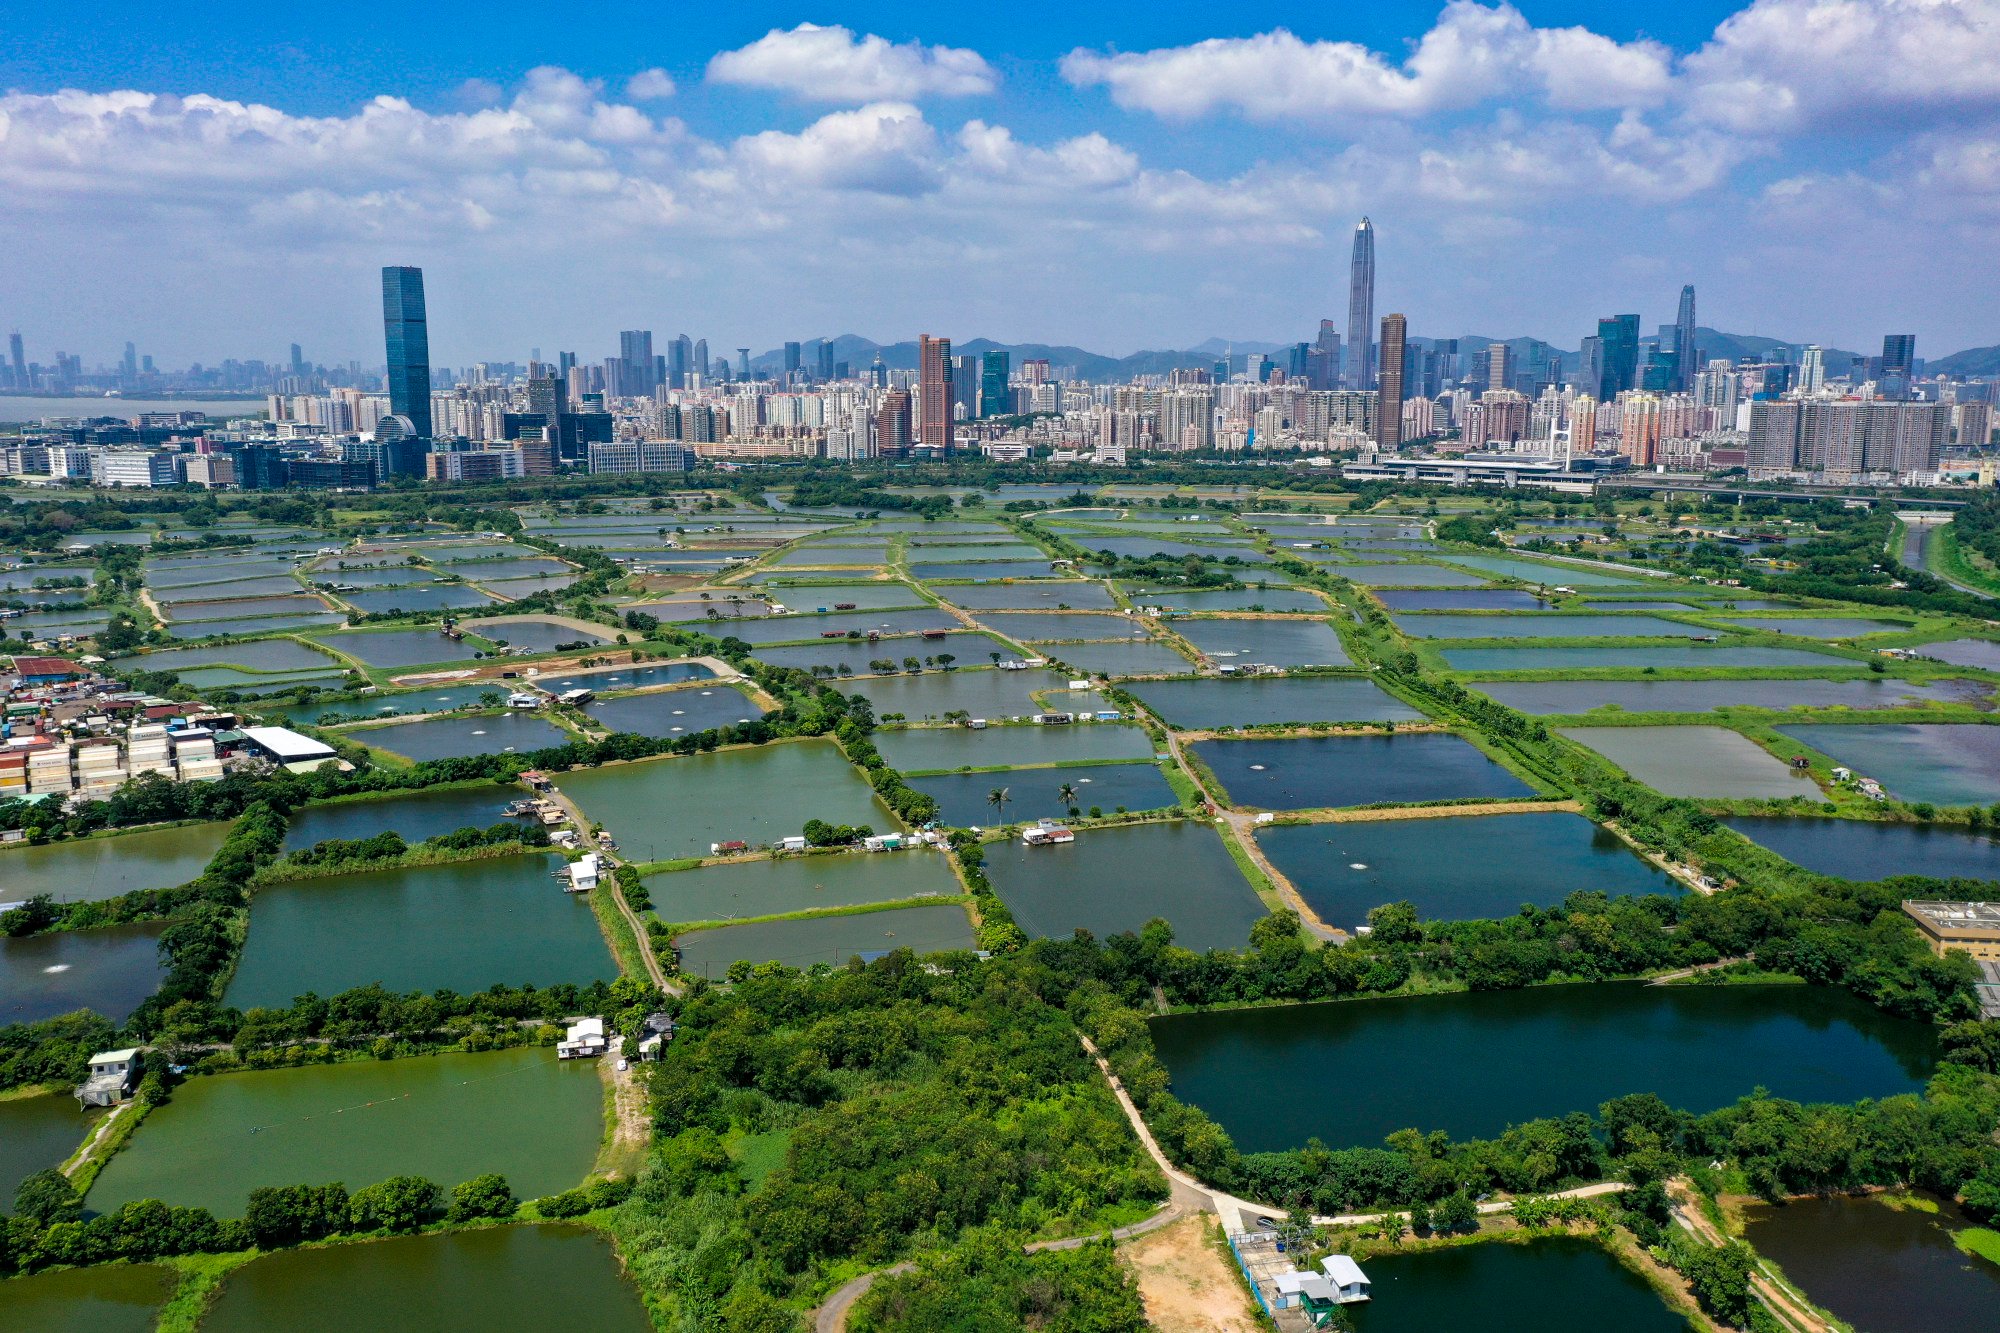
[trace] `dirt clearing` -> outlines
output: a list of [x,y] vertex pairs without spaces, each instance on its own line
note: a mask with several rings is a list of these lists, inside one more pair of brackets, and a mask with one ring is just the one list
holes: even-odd
[[1219,1231],[1214,1217],[1205,1214],[1188,1217],[1119,1246],[1120,1255],[1136,1277],[1150,1325],[1161,1333],[1257,1333],[1254,1307],[1226,1257],[1217,1250]]

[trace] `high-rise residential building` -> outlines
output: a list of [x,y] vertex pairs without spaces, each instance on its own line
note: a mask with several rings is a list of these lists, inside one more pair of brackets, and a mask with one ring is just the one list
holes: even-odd
[[1596,447],[1597,402],[1588,393],[1574,398],[1569,407],[1567,428],[1569,445],[1572,455],[1592,453]]
[[934,448],[949,449],[952,441],[954,416],[953,379],[954,368],[950,340],[923,334],[919,338],[918,418],[915,443]]
[[1375,236],[1371,221],[1365,215],[1356,228],[1351,253],[1347,344],[1348,370],[1344,380],[1351,388],[1364,389],[1374,387],[1375,363],[1372,342],[1374,332]]
[[1678,392],[1691,392],[1696,371],[1697,351],[1695,344],[1696,314],[1695,288],[1690,284],[1684,286],[1681,293],[1675,326],[1672,348],[1674,359],[1673,384],[1669,387]]
[[387,376],[391,412],[408,420],[412,437],[426,440],[432,437],[431,386],[425,297],[422,270],[413,266],[388,266],[382,270]]
[[1635,313],[1601,319],[1598,323],[1598,352],[1601,371],[1596,396],[1602,402],[1611,402],[1621,393],[1636,387],[1639,347],[1639,317]]
[[[1379,399],[1375,438],[1378,449],[1392,451],[1401,445],[1403,418],[1402,406],[1405,386],[1407,327],[1406,316],[1393,312],[1382,319],[1380,331],[1380,354]],[[1504,348],[1505,344],[1493,344]]]
[[907,453],[913,441],[911,397],[908,392],[898,389],[884,393],[879,406],[876,428],[877,451],[884,456],[898,457]]
[[1817,395],[1824,390],[1825,380],[1824,355],[1822,347],[1815,344],[1804,347],[1799,373],[1799,384],[1802,391],[1810,395]]
[[1010,354],[1003,349],[990,349],[982,355],[979,400],[979,414],[984,417],[1013,415],[1014,407],[1010,382]]

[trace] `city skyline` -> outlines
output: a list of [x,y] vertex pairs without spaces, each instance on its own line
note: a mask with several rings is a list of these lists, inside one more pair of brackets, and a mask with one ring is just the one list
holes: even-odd
[[[1640,29],[1609,5],[1457,3],[1259,21],[1252,16],[1091,15],[1055,33],[951,5],[921,20],[863,5],[836,28],[823,15],[695,16],[632,41],[539,29],[534,50],[501,54],[490,32],[515,25],[435,15],[449,42],[353,14],[305,20],[300,40],[336,55],[301,70],[293,48],[256,48],[239,11],[140,17],[82,42],[77,20],[57,15],[0,53],[0,176],[20,204],[1,327],[31,329],[33,344],[115,362],[128,339],[170,364],[318,346],[330,362],[369,356],[372,312],[337,295],[386,263],[419,263],[459,317],[434,332],[434,356],[458,364],[532,346],[584,346],[602,328],[706,326],[719,346],[775,347],[803,330],[940,330],[1126,352],[1232,338],[1285,341],[1340,313],[1300,275],[1337,272],[1357,216],[1383,229],[1379,289],[1420,330],[1577,342],[1606,310],[1640,310],[1647,326],[1670,319],[1674,287],[1697,285],[1715,327],[1869,349],[1883,328],[1912,329],[1935,352],[2000,343],[1987,313],[2000,289],[1990,264],[2000,123],[2000,4],[1843,0],[1834,24],[1799,0],[1681,6]],[[1876,258],[1893,252],[1957,275],[1946,292]],[[227,306],[232,347],[189,310]],[[337,59],[366,32],[367,58]]]

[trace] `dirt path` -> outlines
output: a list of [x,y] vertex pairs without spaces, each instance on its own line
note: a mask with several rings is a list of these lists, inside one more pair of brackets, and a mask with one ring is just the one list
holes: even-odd
[[1120,1248],[1120,1258],[1132,1272],[1139,1288],[1149,1326],[1161,1333],[1254,1333],[1259,1327],[1255,1310],[1227,1261],[1216,1251],[1212,1229],[1214,1223],[1205,1216],[1186,1216]]
[[[1748,1280],[1752,1295],[1785,1326],[1800,1333],[1835,1333],[1835,1327],[1771,1276],[1763,1260],[1759,1256]],[[1666,1188],[1673,1203],[1673,1220],[1707,1246],[1720,1248],[1730,1241],[1702,1212],[1689,1182],[1682,1177],[1667,1182]]]
[[[679,988],[670,984],[652,947],[644,924],[614,880],[609,884],[609,896],[632,930],[641,961],[651,982],[665,994],[679,994]],[[581,837],[591,827],[592,821],[559,787],[551,786],[542,794],[559,804]],[[614,869],[618,863],[615,857],[600,851],[608,872]]]
[[603,1174],[635,1178],[644,1162],[650,1139],[650,1118],[647,1111],[647,1099],[638,1064],[633,1064],[621,1072],[617,1067],[619,1059],[615,1053],[602,1058],[599,1072],[611,1095],[613,1116],[610,1137],[599,1157],[596,1169]]

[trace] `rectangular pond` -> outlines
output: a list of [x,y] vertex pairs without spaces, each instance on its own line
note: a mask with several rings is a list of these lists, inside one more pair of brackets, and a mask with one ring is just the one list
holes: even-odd
[[1606,566],[1603,572],[1572,565],[1546,564],[1530,560],[1502,557],[1453,554],[1450,558],[1454,564],[1537,585],[1584,588],[1649,581],[1648,575],[1636,570],[1622,570]]
[[1325,600],[1305,590],[1283,587],[1199,590],[1157,588],[1135,585],[1125,590],[1134,605],[1163,607],[1170,610],[1203,612],[1222,611],[1280,612],[1326,614],[1329,608]]
[[415,587],[387,588],[340,594],[341,598],[359,610],[372,614],[459,609],[490,606],[495,599],[470,585],[438,583]]
[[1071,579],[1015,583],[930,586],[928,591],[957,606],[971,610],[1020,609],[1110,609],[1117,605],[1103,583]]
[[282,633],[321,629],[342,624],[346,618],[344,613],[328,613],[303,616],[181,622],[164,626],[168,635],[177,641],[224,635]]
[[1047,577],[1054,572],[1047,557],[1032,561],[969,561],[911,562],[910,574],[920,581],[1011,579]]
[[1828,668],[1849,666],[1854,660],[1799,649],[1753,646],[1698,645],[1684,646],[1662,644],[1630,647],[1559,646],[1447,648],[1441,654],[1449,669],[1478,673],[1536,670],[1575,671],[1614,668],[1694,669],[1756,667],[1767,668]]
[[596,725],[615,731],[663,739],[761,719],[764,710],[739,689],[718,684],[711,687],[690,687],[599,699],[583,706],[583,710]]
[[1070,677],[1045,668],[1005,671],[987,668],[982,657],[979,664],[986,669],[929,671],[914,675],[875,677],[856,682],[843,692],[865,696],[874,707],[878,719],[898,714],[913,721],[936,720],[948,712],[963,710],[973,717],[987,719],[1034,715],[1040,711],[1030,692],[1066,689]]
[[580,576],[573,574],[552,574],[525,578],[482,581],[477,585],[494,597],[504,602],[520,600],[539,593],[560,591],[579,580]]
[[16,938],[0,937],[0,1024],[29,1023],[88,1008],[119,1024],[158,988],[165,971],[157,946],[164,924],[155,922]]
[[360,630],[315,635],[313,641],[351,657],[367,666],[379,668],[395,668],[471,660],[478,648],[446,637],[437,628],[404,630]]
[[575,739],[570,733],[531,713],[512,712],[490,715],[450,715],[364,728],[346,733],[347,738],[417,762],[488,754],[525,753],[569,744]]
[[336,669],[341,665],[327,655],[297,641],[279,638],[203,647],[172,648],[113,660],[109,665],[111,670],[180,671],[203,666],[229,665],[256,672],[305,672]]
[[1214,740],[1194,743],[1190,750],[1214,773],[1234,803],[1269,810],[1287,810],[1460,799],[1533,797],[1536,790],[1460,737],[1436,732],[1386,735]]
[[236,619],[247,620],[266,617],[321,613],[329,609],[321,598],[301,594],[184,604],[174,609],[169,618],[173,622]]
[[1344,666],[1352,664],[1332,627],[1320,620],[1228,619],[1192,619],[1173,622],[1174,631],[1219,665],[1265,664],[1283,667]]
[[752,644],[769,644],[810,641],[832,634],[857,636],[864,641],[867,634],[876,633],[885,637],[914,635],[926,630],[953,630],[962,628],[961,622],[947,612],[928,607],[912,609],[841,613],[824,616],[783,616],[736,622],[727,627],[727,633]]
[[616,632],[604,626],[581,626],[551,619],[531,618],[485,618],[462,623],[461,628],[500,645],[539,653],[552,651],[564,646],[592,646],[611,642]]
[[656,918],[669,923],[708,922],[751,918],[899,900],[929,895],[955,895],[964,892],[942,854],[925,849],[888,853],[857,852],[786,856],[656,874],[645,878]]
[[1923,656],[1953,664],[1985,670],[2000,671],[2000,643],[1976,639],[1962,639],[1918,645],[1913,651]]
[[1886,678],[1847,680],[1788,679],[1602,680],[1568,681],[1467,682],[1473,687],[1511,708],[1537,716],[1578,715],[1601,709],[1629,712],[1699,713],[1732,706],[1772,709],[1838,707],[1860,709],[1919,707],[1937,703],[1971,703],[1988,701],[1992,688],[1984,682],[1948,680],[1924,683]]
[[1324,566],[1326,572],[1365,588],[1481,588],[1488,582],[1487,578],[1460,570],[1422,563],[1328,564]]
[[553,874],[564,862],[556,855],[522,855],[425,866],[402,867],[273,884],[259,889],[252,905],[248,938],[224,1000],[237,1008],[284,1007],[308,991],[325,996],[375,982],[395,992],[447,989],[470,994],[497,984],[546,986],[613,979],[618,974],[586,898],[566,893]]
[[34,846],[19,845],[0,848],[0,902],[16,902],[45,893],[60,901],[101,901],[137,890],[169,888],[185,884],[202,874],[229,831],[229,823],[216,822],[52,842]]
[[1139,929],[1155,916],[1171,922],[1176,943],[1193,950],[1246,948],[1251,927],[1268,914],[1213,828],[1203,823],[1178,822],[1086,830],[1067,845],[1030,847],[1017,840],[986,847],[986,868],[996,889],[1024,931],[1037,937],[1067,938],[1080,927],[1101,938]]
[[1636,780],[1669,796],[1741,799],[1785,799],[1795,795],[1817,800],[1820,791],[1813,781],[1738,732],[1723,727],[1678,725],[1642,727],[1576,727],[1560,729],[1560,734],[1600,754]]
[[506,1177],[518,1198],[536,1197],[578,1186],[592,1166],[603,1131],[604,1088],[594,1061],[558,1062],[553,1048],[530,1047],[480,1053],[455,1053],[197,1077],[182,1083],[101,1172],[85,1203],[91,1212],[108,1212],[136,1199],[156,1198],[175,1205],[207,1207],[220,1217],[241,1217],[251,1189],[266,1185],[342,1181],[352,1190],[404,1173],[453,1184],[490,1171]]
[[103,1112],[82,1110],[74,1098],[64,1093],[46,1093],[0,1098],[0,1196],[11,1205],[20,1182],[39,1171],[59,1167],[84,1141]]
[[1712,635],[1714,630],[1643,615],[1575,614],[1457,614],[1445,612],[1396,614],[1391,617],[1404,633],[1414,637],[1437,639],[1516,639],[1649,637],[1654,638],[1691,638]]
[[1554,906],[1575,890],[1598,890],[1614,896],[1645,893],[1680,894],[1680,886],[1635,853],[1615,835],[1579,815],[1559,812],[1361,821],[1269,827],[1256,833],[1261,848],[1324,922],[1350,932],[1365,922],[1370,908],[1407,900],[1425,920],[1492,919],[1511,915],[1523,905]]
[[1601,1246],[1581,1237],[1551,1236],[1524,1244],[1493,1242],[1373,1256],[1364,1266],[1371,1283],[1371,1301],[1344,1307],[1358,1333],[1439,1333],[1443,1330],[1477,1329],[1482,1333],[1688,1333],[1689,1320],[1663,1302],[1643,1277],[1627,1268]]
[[981,625],[1014,641],[1023,643],[1134,639],[1145,640],[1151,638],[1144,625],[1136,620],[1122,616],[1098,613],[986,612],[978,618]]
[[1864,881],[1876,880],[1904,874],[2000,881],[2000,839],[1962,826],[1914,824],[1804,817],[1726,817],[1721,821],[1739,833],[1791,861],[1817,873]]
[[1912,627],[1910,622],[1856,617],[1775,617],[1734,616],[1718,617],[1745,628],[1824,639],[1842,639],[1873,634],[1903,632]]
[[1208,678],[1147,682],[1131,686],[1132,692],[1176,729],[1194,730],[1289,723],[1406,721],[1422,719],[1424,715],[1364,677],[1248,677],[1237,679]]
[[1881,725],[1806,724],[1779,727],[1779,731],[1853,769],[1859,775],[1875,778],[1897,799],[1946,805],[1989,804],[2000,799],[2000,728],[1971,724],[1917,724]]
[[964,908],[953,903],[887,909],[882,911],[750,923],[689,932],[677,938],[681,970],[692,975],[721,979],[734,961],[776,962],[803,969],[819,962],[838,967],[853,957],[908,947],[919,954],[974,948],[972,929]]
[[1375,594],[1386,608],[1402,611],[1448,610],[1499,610],[1544,611],[1550,609],[1550,601],[1526,590],[1477,588],[1457,590],[1402,590],[1386,589]]
[[766,646],[755,649],[756,658],[771,665],[793,667],[809,671],[822,667],[844,675],[870,675],[872,661],[887,659],[899,664],[905,656],[930,657],[934,663],[940,654],[950,653],[957,664],[990,664],[995,660],[1020,660],[1020,649],[988,635],[960,631],[938,640],[903,638],[874,641],[843,639],[784,646]]
[[556,674],[524,674],[520,679],[552,694],[560,694],[576,688],[585,688],[600,692],[627,690],[714,678],[716,672],[706,665],[690,662],[668,662],[593,671]]
[[817,818],[834,825],[868,825],[880,833],[898,828],[895,818],[829,740],[807,740],[575,771],[560,776],[560,788],[591,818],[604,824],[617,840],[624,859],[640,862],[707,856],[711,844],[736,840],[758,845],[799,834],[806,821]]
[[[1179,1098],[1214,1115],[1245,1153],[1295,1148],[1317,1135],[1331,1146],[1376,1145],[1397,1129],[1443,1130],[1458,1138],[1496,1135],[1512,1123],[1594,1109],[1609,1098],[1647,1091],[1698,1115],[1730,1104],[1760,1086],[1785,1099],[1843,1103],[1916,1091],[1935,1067],[1936,1030],[1925,1022],[1888,1016],[1841,989],[1800,986],[1661,987],[1635,983],[1602,983],[1194,1013],[1150,1020],[1154,1042]],[[1361,1077],[1357,1071],[1385,1071],[1396,1077]]]
[[411,844],[465,827],[485,828],[508,821],[503,812],[506,804],[524,794],[516,785],[485,782],[475,786],[431,789],[359,800],[334,801],[305,806],[292,813],[284,844],[285,851],[308,847],[328,839],[365,839],[386,831],[396,832]]
[[[940,774],[912,779],[909,785],[939,800],[939,820],[949,826],[968,827],[1066,816],[1072,806],[1085,812],[1096,808],[1104,812],[1155,810],[1178,804],[1178,799],[1158,767],[1149,763],[1125,763],[1028,770],[999,773]],[[989,798],[996,789],[1007,793],[1009,799],[996,808]],[[1066,784],[1074,789],[1071,799],[1062,799],[1061,790]]]
[[0,1325],[13,1333],[152,1333],[162,1308],[174,1294],[179,1276],[174,1269],[158,1264],[103,1264],[86,1268],[53,1269],[30,1276],[0,1281]]
[[1152,758],[1154,746],[1143,729],[1131,725],[1094,723],[1064,726],[1029,724],[972,730],[963,728],[883,731],[872,737],[886,762],[905,773],[945,772],[961,768],[1017,767],[1097,760]]
[[543,1333],[554,1328],[576,1333],[650,1333],[652,1326],[639,1293],[625,1278],[609,1241],[590,1229],[542,1224],[505,1226],[473,1231],[392,1239],[272,1253],[230,1274],[213,1306],[201,1319],[202,1333],[263,1333],[267,1330],[394,1328],[438,1333]]
[[1048,645],[1038,647],[1037,652],[1078,671],[1112,678],[1185,674],[1195,669],[1193,662],[1165,642],[1150,641]]
[[490,680],[405,691],[375,691],[352,698],[259,708],[261,714],[284,722],[329,725],[355,721],[442,712],[484,704],[497,705],[503,702],[510,683]]
[[924,598],[908,585],[900,582],[882,581],[802,585],[763,584],[777,602],[797,612],[827,612],[839,605],[851,603],[857,609],[881,609],[925,605]]

